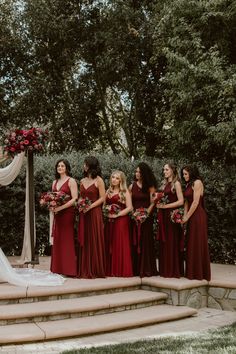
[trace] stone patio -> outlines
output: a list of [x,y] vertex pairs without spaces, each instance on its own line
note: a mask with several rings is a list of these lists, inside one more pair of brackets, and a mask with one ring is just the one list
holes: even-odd
[[[111,338],[111,333],[106,335],[105,332],[112,332],[112,337],[119,338],[122,332],[126,338],[126,333],[134,333],[141,331],[144,337],[151,333],[153,328],[165,328],[165,332],[177,330],[181,324],[183,331],[187,328],[185,323],[189,323],[190,327],[194,331],[202,321],[201,317],[209,315],[218,326],[236,321],[236,265],[226,265],[212,264],[212,278],[211,282],[194,280],[156,277],[144,278],[135,277],[131,278],[79,279],[68,278],[62,286],[50,287],[35,286],[23,287],[14,286],[6,283],[0,283],[0,354],[4,352],[2,348],[20,348],[20,343],[40,341],[45,344],[45,340],[54,341],[55,348],[59,348],[56,343],[63,338],[66,343],[85,342],[88,337],[94,344],[94,338]],[[39,264],[34,268],[49,270],[50,257],[42,257]],[[11,263],[16,265],[16,258],[9,257]],[[65,339],[75,336],[77,339]],[[51,351],[43,351],[47,354]],[[79,339],[86,336],[84,340]],[[7,354],[13,351],[6,351]],[[14,346],[10,347],[11,342]]]

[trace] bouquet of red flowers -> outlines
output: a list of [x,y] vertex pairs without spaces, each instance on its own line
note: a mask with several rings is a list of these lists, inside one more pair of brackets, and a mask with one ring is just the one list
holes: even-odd
[[76,208],[77,208],[79,212],[85,212],[89,207],[92,203],[92,202],[88,197],[84,197],[86,198],[79,199],[76,204]]
[[52,208],[56,208],[54,207],[60,206],[64,204],[72,198],[67,194],[62,191],[54,191],[56,192],[48,191],[50,192],[45,192],[41,194],[40,199],[40,205],[49,209]]
[[172,222],[175,223],[181,223],[182,219],[183,221],[184,209],[182,208],[176,208],[178,209],[173,209],[175,210],[171,211],[170,216]]
[[113,220],[109,218],[109,214],[112,215],[118,215],[118,213],[119,213],[121,209],[119,205],[115,204],[111,204],[109,205],[105,205],[103,208],[103,213],[104,217],[109,219],[110,220],[108,221]]
[[148,212],[149,211],[145,208],[140,208],[136,209],[136,210],[132,212],[131,217],[137,224],[142,223],[146,220],[149,215]]
[[156,204],[167,204],[168,202],[168,197],[163,193],[165,192],[157,192],[153,194],[153,202]]
[[10,131],[6,136],[4,142],[5,143],[4,150],[8,152],[13,156],[18,153],[29,150],[36,152],[40,152],[44,149],[46,140],[47,140],[48,136],[48,131],[44,131],[43,129],[39,128],[32,128],[28,130],[18,129],[17,129]]

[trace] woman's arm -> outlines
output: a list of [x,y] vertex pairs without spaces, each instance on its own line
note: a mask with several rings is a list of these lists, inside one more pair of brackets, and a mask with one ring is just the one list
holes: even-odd
[[186,217],[188,210],[188,202],[189,201],[185,200],[184,205],[184,219]]
[[132,191],[133,183],[129,185],[131,186],[128,187],[128,189],[130,193],[132,198]]
[[156,191],[155,187],[151,187],[150,189],[149,187],[150,197],[150,205],[147,210],[148,212],[149,215],[152,211],[155,205],[155,204],[154,200],[153,195]]
[[74,178],[70,178],[68,185],[70,189],[71,193],[71,197],[72,197],[68,202],[60,206],[55,208],[53,211],[56,213],[62,210],[70,207],[74,205],[76,200],[78,199],[78,188],[77,183]]
[[175,188],[178,200],[176,202],[164,204],[157,204],[156,207],[162,209],[176,208],[183,205],[184,203],[184,199],[180,182],[178,181],[176,181],[175,184]]
[[202,180],[197,180],[194,182],[193,189],[193,201],[190,208],[187,212],[183,219],[183,223],[187,222],[191,216],[192,216],[196,209],[199,203],[200,198],[203,193],[203,185],[201,181]]
[[53,191],[54,189],[55,183],[56,185],[57,180],[54,180],[52,184],[51,190]]

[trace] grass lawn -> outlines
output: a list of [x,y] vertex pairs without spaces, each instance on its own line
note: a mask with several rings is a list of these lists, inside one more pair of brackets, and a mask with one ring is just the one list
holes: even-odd
[[151,353],[156,354],[161,353],[165,354],[169,353],[186,354],[204,353],[221,354],[236,354],[236,322],[233,325],[221,328],[216,330],[194,335],[182,336],[159,337],[159,338],[152,340],[145,340],[129,343],[125,343],[116,345],[112,345],[97,347],[93,347],[63,352],[62,354],[99,354],[118,353],[122,354],[139,353]]

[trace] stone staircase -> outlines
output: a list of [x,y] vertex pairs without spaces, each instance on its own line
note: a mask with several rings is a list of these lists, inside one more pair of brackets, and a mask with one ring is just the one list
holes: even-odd
[[163,322],[176,320],[198,314],[197,310],[186,306],[176,306],[168,303],[169,294],[160,291],[152,284],[145,285],[143,280],[137,277],[132,278],[112,278],[87,280],[83,279],[67,279],[62,286],[50,287],[18,287],[4,283],[0,284],[0,345],[42,341],[90,335],[150,325]]

